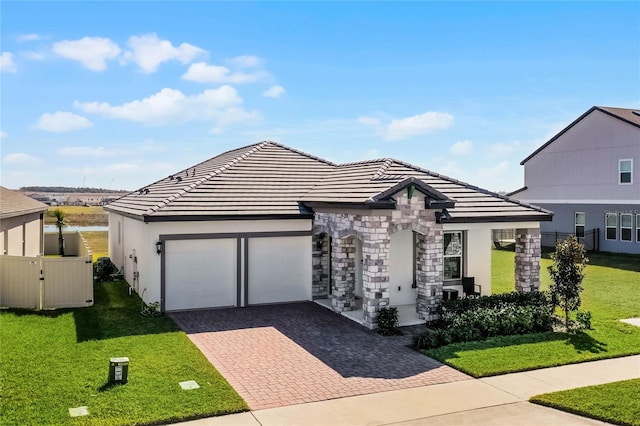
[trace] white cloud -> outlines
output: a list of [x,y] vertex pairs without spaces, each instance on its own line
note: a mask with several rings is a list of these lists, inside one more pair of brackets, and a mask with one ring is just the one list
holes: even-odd
[[276,98],[280,96],[285,93],[285,89],[282,86],[278,85],[274,85],[262,93],[263,96],[272,98]]
[[488,168],[479,168],[476,173],[478,176],[483,178],[500,176],[504,174],[508,170],[510,163],[507,161],[503,161],[493,166]]
[[262,66],[263,62],[260,58],[250,55],[241,55],[227,60],[228,63],[238,68],[252,68]]
[[17,165],[28,166],[42,164],[43,160],[37,157],[33,156],[23,153],[14,153],[6,155],[3,159],[3,163],[13,165]]
[[447,128],[453,124],[454,120],[453,116],[447,113],[437,112],[428,112],[400,119],[392,119],[390,123],[383,125],[379,119],[365,116],[358,118],[358,122],[375,127],[384,139],[391,141],[404,139],[414,136],[426,134],[436,130]]
[[94,125],[85,117],[69,112],[58,111],[54,113],[45,113],[41,115],[37,123],[35,123],[33,127],[40,130],[57,133],[74,131],[88,128]]
[[19,43],[20,42],[36,41],[41,39],[41,36],[37,34],[33,33],[29,34],[22,34],[17,36],[16,39]]
[[9,134],[4,131],[0,131],[0,140],[3,139],[8,138]]
[[13,59],[14,55],[10,52],[2,52],[0,59],[0,71],[4,72],[17,73],[17,68]]
[[53,52],[62,57],[78,61],[82,63],[87,68],[94,71],[102,71],[106,69],[106,61],[115,58],[120,54],[121,50],[118,45],[107,38],[95,37],[85,37],[78,40],[64,40],[53,44]]
[[209,65],[204,62],[192,63],[186,73],[181,76],[183,80],[193,81],[203,83],[249,83],[257,81],[266,75],[266,73],[261,71],[251,73],[237,72],[232,73],[230,69],[223,66]]
[[46,57],[43,53],[34,51],[23,51],[25,52],[20,52],[20,56],[26,59],[35,61],[38,60],[42,60]]
[[509,154],[513,152],[521,145],[519,141],[509,143],[495,143],[489,146],[488,153],[487,151],[487,156],[492,157],[501,156]]
[[142,100],[136,100],[115,106],[105,102],[84,102],[75,101],[74,105],[85,112],[100,114],[111,119],[120,119],[143,123],[147,125],[158,126],[195,121],[214,121],[218,126],[232,123],[258,119],[262,117],[258,111],[249,112],[240,107],[243,101],[236,90],[230,86],[226,85],[215,89],[209,89],[194,95],[187,95],[176,89],[166,88]]
[[447,128],[453,124],[454,118],[450,114],[438,112],[428,112],[401,119],[394,119],[388,124],[384,130],[384,137],[388,140],[399,140],[418,135],[426,134],[436,130]]
[[376,126],[380,125],[380,120],[377,118],[366,116],[362,116],[357,119],[359,123],[367,125]]
[[103,147],[97,147],[70,146],[66,147],[63,147],[58,150],[58,154],[62,156],[79,157],[107,157],[116,155],[119,153],[116,151],[111,149],[107,149]]
[[131,50],[126,51],[123,56],[123,62],[134,61],[144,73],[150,73],[155,72],[160,64],[167,61],[176,60],[183,64],[187,64],[197,57],[205,53],[205,50],[193,45],[184,42],[175,48],[169,40],[160,40],[156,33],[139,36],[134,36],[130,37],[127,44]]
[[161,152],[166,151],[166,147],[157,143],[157,142],[152,139],[147,139],[143,141],[142,150],[142,151],[151,152]]
[[472,153],[473,151],[473,144],[470,140],[466,140],[464,141],[460,141],[456,142],[451,146],[450,151],[452,154],[461,156],[464,155],[468,155]]

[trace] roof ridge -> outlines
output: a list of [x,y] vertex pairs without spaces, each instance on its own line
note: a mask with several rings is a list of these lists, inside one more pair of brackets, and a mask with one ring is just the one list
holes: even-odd
[[301,155],[333,166],[338,166],[337,164],[325,159],[313,155],[308,153],[288,146],[274,141],[267,140],[260,143],[264,144],[268,144],[280,147]]
[[386,172],[393,163],[393,159],[386,159],[382,165],[376,171],[370,180],[374,180],[382,178],[386,173]]
[[363,160],[351,162],[337,164],[338,167],[367,164],[375,163],[390,160],[387,158],[379,158],[377,159]]
[[[271,143],[268,141],[264,141],[254,145],[252,149],[250,149],[237,156],[218,168],[202,177],[196,181],[181,189],[174,194],[166,198],[161,202],[147,210],[144,214],[152,214],[173,201],[194,189],[203,183],[216,176],[235,165],[242,160]],[[203,162],[198,164],[203,164]]]
[[519,200],[513,199],[507,196],[482,188],[470,184],[466,182],[457,180],[441,174],[420,167],[394,158],[393,161],[420,172],[423,172],[433,177],[436,177],[450,182],[455,184],[462,185],[467,188],[484,194],[489,195],[520,206],[528,207],[540,212],[551,213],[551,211],[532,204],[524,203]]

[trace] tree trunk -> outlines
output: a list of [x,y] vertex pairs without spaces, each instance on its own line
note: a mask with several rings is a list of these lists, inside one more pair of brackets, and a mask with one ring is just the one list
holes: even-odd
[[62,230],[62,228],[59,228],[59,234],[58,238],[59,248],[59,255],[64,256],[64,238]]

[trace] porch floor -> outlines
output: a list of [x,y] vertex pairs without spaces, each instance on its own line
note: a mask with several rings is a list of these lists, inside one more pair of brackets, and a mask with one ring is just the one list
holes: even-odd
[[[398,317],[399,327],[425,324],[426,321],[418,317],[416,311],[416,304],[409,304],[405,305],[399,305],[395,307],[398,309]],[[346,311],[341,313],[342,315],[351,320],[360,324],[363,324],[363,318],[362,299],[356,299],[356,305],[357,309],[352,311]],[[333,310],[332,306],[331,299],[316,299],[314,302],[323,307]]]

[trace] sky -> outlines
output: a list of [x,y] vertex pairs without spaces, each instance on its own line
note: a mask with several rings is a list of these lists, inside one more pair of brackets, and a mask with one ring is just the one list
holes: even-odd
[[523,167],[518,163],[593,105],[640,108],[640,2],[147,2],[1,2],[0,7],[0,89],[1,185],[14,189],[34,185],[84,186],[133,190],[228,150],[269,139],[338,163],[378,158],[396,158],[493,191],[511,191],[523,186]]

